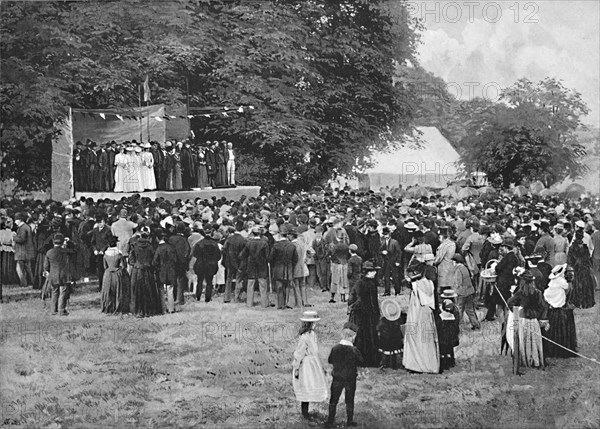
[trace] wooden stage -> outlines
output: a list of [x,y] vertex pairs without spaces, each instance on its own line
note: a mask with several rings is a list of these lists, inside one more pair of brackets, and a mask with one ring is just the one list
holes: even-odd
[[[206,199],[210,199],[215,196],[218,199],[225,197],[228,201],[232,200],[237,201],[244,195],[249,198],[252,197],[258,197],[260,190],[260,186],[239,186],[234,188],[217,188],[213,189],[209,188],[202,189],[196,188],[191,190],[177,191],[160,191],[160,190],[137,193],[143,197],[147,197],[153,200],[157,198],[163,198],[168,201],[173,202],[179,199],[185,201],[189,199],[193,200],[197,198]],[[76,192],[74,197],[78,199],[82,197],[95,199],[95,201],[99,199],[106,199],[119,200],[124,197],[129,197],[136,194],[136,193],[97,192]]]

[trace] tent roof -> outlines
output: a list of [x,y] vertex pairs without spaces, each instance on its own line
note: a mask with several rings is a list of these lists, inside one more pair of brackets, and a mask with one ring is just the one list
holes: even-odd
[[368,174],[388,173],[399,174],[408,174],[406,173],[421,174],[427,171],[433,172],[442,170],[448,173],[456,173],[456,166],[460,161],[460,156],[450,143],[440,132],[436,127],[416,127],[422,134],[419,139],[420,147],[414,142],[408,141],[405,145],[398,149],[390,152],[382,152],[372,155],[373,167],[365,172]]

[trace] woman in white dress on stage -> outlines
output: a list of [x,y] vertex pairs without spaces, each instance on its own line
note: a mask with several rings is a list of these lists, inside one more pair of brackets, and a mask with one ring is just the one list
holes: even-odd
[[145,175],[143,171],[146,168],[143,164],[142,148],[138,146],[135,147],[134,164],[135,174],[137,178],[137,182],[135,192],[144,192],[146,186],[145,179]]
[[124,192],[125,180],[127,170],[127,156],[124,152],[124,147],[119,145],[119,152],[115,156],[115,187],[114,192]]
[[151,146],[150,143],[145,143],[143,146],[144,150],[141,155],[142,159],[142,182],[144,185],[145,190],[156,190],[156,182],[154,170],[154,159],[152,154],[150,151]]
[[125,156],[126,166],[125,175],[123,183],[123,192],[138,192],[139,174],[139,168],[136,170],[135,166],[137,157],[134,152],[134,146],[127,146]]

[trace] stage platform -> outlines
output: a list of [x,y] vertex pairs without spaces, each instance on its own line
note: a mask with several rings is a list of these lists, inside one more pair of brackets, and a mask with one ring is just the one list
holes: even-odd
[[[225,197],[228,201],[231,200],[237,201],[244,195],[249,198],[258,196],[260,192],[260,186],[239,186],[234,188],[196,189],[181,191],[151,191],[138,193],[141,197],[147,197],[153,200],[157,198],[163,198],[168,201],[173,202],[179,199],[184,201],[188,199],[193,200],[197,198],[208,199],[215,197],[219,199]],[[82,197],[95,199],[94,201],[107,198],[115,200],[119,200],[123,197],[129,197],[137,193],[97,192],[76,192],[74,197],[78,199]]]

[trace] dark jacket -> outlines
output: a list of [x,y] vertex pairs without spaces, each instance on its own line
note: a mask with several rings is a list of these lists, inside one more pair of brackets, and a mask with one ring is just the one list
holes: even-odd
[[88,232],[90,239],[90,243],[93,250],[95,250],[104,252],[108,247],[108,239],[112,234],[109,226],[105,225],[103,229],[101,230],[97,227]]
[[176,254],[176,264],[175,268],[177,273],[185,273],[189,262],[189,258],[191,249],[188,241],[182,234],[176,234],[169,237],[168,242],[173,248]]
[[248,279],[266,279],[268,276],[268,266],[269,248],[267,240],[263,238],[252,238],[247,240],[240,254],[240,267],[245,273]]
[[240,234],[236,232],[227,238],[225,241],[222,252],[223,256],[223,264],[226,268],[234,273],[240,268],[241,263],[240,254],[244,248],[247,240]]
[[44,264],[44,271],[49,271],[48,280],[52,286],[62,285],[66,285],[70,280],[69,254],[76,252],[70,249],[66,249],[58,246],[55,246],[46,253]]
[[362,258],[366,261],[372,260],[379,264],[380,260],[380,254],[381,238],[378,232],[374,231],[366,234],[365,239],[365,250]]
[[361,278],[362,266],[362,258],[357,255],[352,255],[348,261],[348,275],[350,290],[359,282]]
[[382,255],[382,259],[384,266],[393,265],[396,263],[402,263],[402,249],[400,246],[399,242],[392,238],[390,238],[387,244],[387,248],[385,245],[385,239],[382,239],[381,244],[381,251],[388,250],[388,255]]
[[149,239],[142,238],[140,237],[133,245],[129,253],[129,263],[133,268],[138,269],[151,269],[153,266],[154,255],[155,251],[151,244]]
[[298,252],[296,246],[291,242],[287,240],[282,240],[275,243],[269,255],[269,261],[271,264],[273,280],[293,280],[294,276],[294,268],[299,258]]
[[432,248],[433,253],[435,254],[437,250],[441,243],[437,234],[431,230],[428,231],[424,233],[424,243],[429,244]]
[[218,263],[221,258],[221,251],[216,241],[210,237],[206,237],[195,244],[192,255],[196,260],[194,266],[195,273],[207,271],[214,274],[218,271]]
[[332,349],[328,358],[328,362],[333,365],[333,371],[332,376],[334,381],[338,381],[351,382],[356,380],[357,376],[357,367],[362,363],[363,359],[359,350],[355,347],[341,344],[337,344]]
[[14,249],[14,260],[17,261],[30,260],[34,260],[36,255],[32,230],[27,223],[23,223],[18,227],[14,241],[15,244]]
[[177,256],[175,248],[170,244],[165,242],[160,244],[156,250],[152,263],[156,270],[158,279],[161,284],[174,285],[176,281],[175,265],[177,260]]

